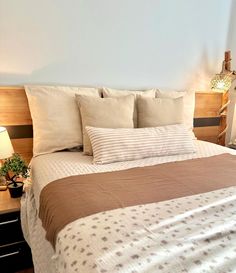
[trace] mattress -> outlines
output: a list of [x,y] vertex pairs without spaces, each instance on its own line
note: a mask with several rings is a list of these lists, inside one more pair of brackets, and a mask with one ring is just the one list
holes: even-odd
[[[79,152],[60,152],[37,157],[32,160],[32,175],[33,185],[28,191],[26,195],[22,200],[22,225],[24,234],[26,239],[31,246],[36,273],[69,272],[64,269],[64,265],[58,252],[55,253],[49,242],[44,239],[45,235],[45,232],[37,215],[39,207],[39,196],[41,191],[46,185],[52,181],[68,176],[80,174],[85,174],[97,172],[108,172],[136,167],[148,166],[168,162],[185,160],[193,158],[198,158],[221,154],[227,152],[232,154],[236,154],[236,151],[210,143],[195,140],[197,151],[195,154],[188,154],[162,157],[150,158],[140,160],[114,163],[103,165],[96,165],[92,164],[92,157],[86,156]],[[229,192],[223,193],[227,195],[233,195],[234,189],[229,189]],[[66,227],[60,232],[60,236],[64,236],[66,231]],[[199,202],[193,202],[196,209],[199,205]],[[143,272],[154,272],[156,271],[147,270]],[[211,199],[211,196],[206,196],[207,200]],[[186,199],[182,198],[182,203],[186,202]],[[172,212],[178,214],[177,210]],[[122,270],[116,272],[127,272]],[[160,204],[161,206],[165,206],[165,204]],[[86,270],[83,272],[91,272]],[[77,225],[80,225],[79,220]]]

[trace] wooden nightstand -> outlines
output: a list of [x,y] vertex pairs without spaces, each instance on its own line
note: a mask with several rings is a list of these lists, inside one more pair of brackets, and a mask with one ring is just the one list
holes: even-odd
[[0,272],[7,273],[17,272],[17,271],[31,267],[32,267],[32,260],[30,248],[24,239],[21,228],[20,215],[20,198],[12,199],[8,191],[0,191]]

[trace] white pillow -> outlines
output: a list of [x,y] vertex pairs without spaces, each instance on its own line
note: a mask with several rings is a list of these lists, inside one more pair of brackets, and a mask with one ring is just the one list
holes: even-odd
[[124,90],[114,89],[103,87],[102,89],[102,93],[104,98],[111,97],[115,97],[131,95],[131,94],[134,95],[135,99],[134,116],[133,114],[134,126],[135,128],[138,127],[137,124],[137,98],[142,97],[146,97],[155,98],[156,94],[156,89],[144,90],[143,91],[137,90]]
[[195,92],[190,90],[186,92],[184,91],[176,91],[165,89],[167,90],[161,89],[163,90],[156,90],[156,97],[159,98],[174,98],[174,99],[178,98],[183,97],[183,102],[184,106],[183,111],[183,122],[189,130],[192,130],[193,128],[194,111],[195,105]]
[[121,161],[134,160],[150,157],[163,156],[192,153],[196,152],[196,150],[191,135],[185,126],[181,124],[172,125],[156,127],[127,129],[123,128],[115,129],[111,129],[91,127],[87,126],[86,129],[92,145],[94,159],[93,162],[97,164],[103,164]]
[[82,133],[80,113],[75,100],[75,94],[99,97],[100,95],[98,89],[94,88],[69,87],[57,86],[25,86],[25,90],[28,98],[29,106],[33,123],[33,130],[34,134],[33,143],[33,152],[34,156],[53,152],[64,149],[78,146],[82,146]]

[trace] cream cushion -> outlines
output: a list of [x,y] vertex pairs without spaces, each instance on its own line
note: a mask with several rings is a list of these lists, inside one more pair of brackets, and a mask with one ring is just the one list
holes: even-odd
[[90,126],[106,128],[133,128],[134,95],[111,98],[98,98],[86,96],[76,95],[76,99],[79,107],[82,119],[83,131],[83,143],[84,153],[88,155],[92,155],[92,149],[91,144],[85,129],[86,126]]
[[138,128],[150,127],[154,127],[174,124],[183,123],[183,97],[178,98],[174,99],[166,98],[160,99],[162,98],[153,98],[139,97],[137,101],[138,109]]
[[103,87],[102,90],[102,94],[104,98],[111,97],[126,96],[131,94],[135,96],[135,100],[134,115],[133,117],[134,121],[134,127],[137,127],[137,106],[136,101],[138,97],[150,97],[155,98],[156,94],[156,90],[154,89],[146,90],[142,91],[128,90],[124,90],[114,89]]
[[92,161],[97,164],[105,164],[120,161],[135,160],[143,158],[161,156],[166,156],[178,154],[192,153],[196,152],[193,140],[189,132],[185,126],[181,124],[176,125],[160,126],[159,127],[124,129],[109,129],[90,127],[86,127],[86,129],[92,144],[94,160]]
[[183,97],[183,122],[186,126],[188,129],[192,131],[193,127],[194,112],[195,104],[195,93],[193,90],[183,91],[177,91],[166,89],[158,89],[160,90],[156,90],[156,97],[159,98],[178,98]]
[[88,96],[99,97],[100,95],[98,89],[94,88],[69,87],[59,86],[25,86],[25,90],[28,98],[29,106],[33,123],[33,130],[34,134],[33,143],[33,152],[34,156],[53,152],[64,149],[78,146],[82,146],[82,133],[80,113],[76,104],[75,94],[85,94]]

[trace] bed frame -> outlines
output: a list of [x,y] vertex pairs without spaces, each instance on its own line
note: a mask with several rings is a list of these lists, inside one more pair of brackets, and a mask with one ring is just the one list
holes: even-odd
[[[9,133],[15,152],[19,153],[28,163],[32,157],[33,137],[32,121],[29,109],[27,98],[23,87],[11,87],[0,87],[0,126],[6,127]],[[196,92],[196,98],[194,120],[194,132],[198,139],[216,143],[220,143],[217,137],[222,130],[223,123],[222,122],[222,117],[219,116],[219,110],[224,102],[223,94],[214,92]]]

